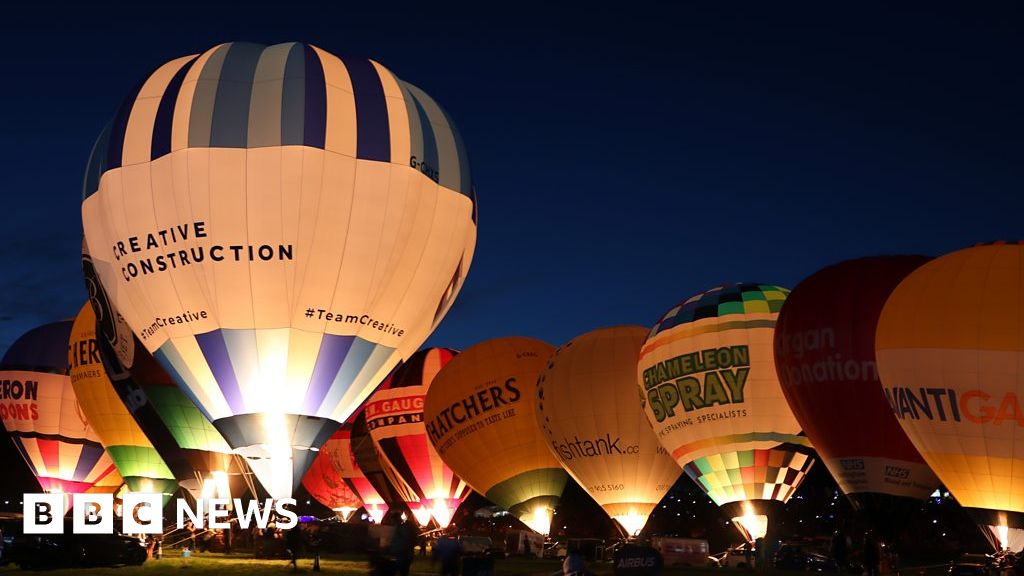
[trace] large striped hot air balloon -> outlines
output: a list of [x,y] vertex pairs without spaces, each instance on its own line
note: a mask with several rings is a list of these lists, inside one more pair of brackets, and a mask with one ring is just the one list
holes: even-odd
[[436,375],[455,355],[455,351],[443,348],[429,348],[416,353],[400,366],[368,400],[364,408],[368,431],[378,450],[378,454],[385,471],[421,526],[426,526],[432,517],[441,528],[446,528],[456,510],[471,490],[442,460],[428,438],[423,419],[423,401]]
[[449,309],[468,271],[476,239],[475,203],[467,157],[449,117],[431,98],[375,62],[359,58],[339,58],[311,45],[229,43],[161,65],[130,95],[95,145],[86,176],[83,223],[97,273],[113,304],[141,340],[237,452],[247,457],[254,472],[274,497],[289,496],[322,445],[401,359],[412,355]]
[[790,499],[812,465],[811,446],[784,397],[776,371],[773,350],[773,338],[777,317],[789,290],[774,285],[739,283],[720,286],[688,298],[668,311],[651,330],[641,350],[637,370],[645,412],[660,442],[686,472],[732,520],[737,529],[751,541],[764,536],[768,528],[768,513]]
[[637,401],[636,363],[648,330],[639,326],[619,326],[591,331],[575,338],[560,348],[550,359],[537,384],[537,418],[553,454],[576,481],[617,523],[626,536],[638,535],[647,522],[649,515],[680,476],[681,470],[674,460],[660,445]]
[[83,254],[83,269],[91,303],[97,318],[97,342],[101,361],[114,390],[125,404],[134,419],[171,471],[181,487],[189,491],[194,498],[239,496],[245,491],[247,467],[241,458],[233,454],[230,447],[220,434],[149,353],[110,303],[95,274],[87,248]]
[[1024,367],[1024,243],[1016,242],[980,245],[941,256],[920,266],[899,283],[887,300],[879,317],[875,339],[878,369],[885,394],[898,421],[924,459],[953,496],[984,528],[994,547],[1019,551],[1024,545]]
[[841,489],[856,509],[886,538],[895,537],[939,483],[899,425],[881,389],[875,358],[875,326],[887,298],[901,280],[929,259],[922,256],[885,256],[850,260],[820,270],[802,281],[789,296],[779,316],[774,342],[776,364],[782,387],[796,418]]
[[177,488],[177,484],[171,472],[133,418],[111,384],[99,356],[99,348],[96,338],[96,317],[90,304],[86,303],[74,321],[66,350],[70,366],[70,379],[83,414],[92,424],[100,441],[113,460],[130,491],[148,493],[163,493],[167,499]]
[[73,322],[68,320],[43,325],[29,331],[16,340],[0,360],[0,419],[43,490],[47,492],[71,494],[97,490],[96,484],[113,484],[113,492],[121,483],[113,463],[104,450],[96,431],[92,428],[79,405],[68,374],[68,343]]
[[548,535],[553,512],[569,477],[552,454],[535,416],[536,382],[555,348],[545,342],[525,337],[503,337],[479,343],[456,356],[442,368],[427,392],[423,412],[429,437],[444,462],[476,491],[514,515],[536,532]]

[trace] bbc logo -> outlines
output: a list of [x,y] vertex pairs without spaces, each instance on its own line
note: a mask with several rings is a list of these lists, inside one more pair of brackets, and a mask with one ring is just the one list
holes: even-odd
[[[115,508],[113,494],[75,494],[71,496],[72,508],[72,531],[77,534],[114,534]],[[122,534],[161,534],[163,530],[163,494],[125,492],[122,502]],[[65,503],[67,494],[39,494],[24,494],[23,505],[23,530],[25,534],[60,534],[64,532]]]

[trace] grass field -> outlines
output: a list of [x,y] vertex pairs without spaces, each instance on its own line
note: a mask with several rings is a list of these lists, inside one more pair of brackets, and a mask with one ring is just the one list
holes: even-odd
[[[53,570],[37,573],[52,576],[157,576],[164,575],[189,576],[218,576],[279,575],[295,573],[285,560],[263,560],[241,555],[228,556],[221,554],[208,553],[186,559],[177,556],[148,561],[145,565],[111,568],[71,569]],[[517,558],[495,561],[495,576],[550,576],[560,569],[560,562],[553,560],[530,560]],[[670,568],[663,571],[663,576],[792,576],[798,573],[771,570],[767,571],[750,571],[741,569],[685,568]],[[322,573],[336,575],[366,575],[370,571],[365,556],[332,556],[321,560]],[[427,559],[417,558],[410,573],[419,576],[434,575],[438,573],[437,567]],[[610,576],[613,570],[610,563],[591,563],[589,567],[597,576]],[[905,576],[937,576],[945,572],[945,568],[937,567],[926,571],[912,570],[903,571]],[[0,576],[13,576],[17,574],[32,574],[10,566],[0,569]],[[299,573],[312,574],[312,559],[301,559]]]

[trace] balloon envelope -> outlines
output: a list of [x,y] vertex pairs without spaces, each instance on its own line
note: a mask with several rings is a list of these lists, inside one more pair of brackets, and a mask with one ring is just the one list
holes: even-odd
[[469,488],[442,460],[428,438],[423,419],[423,406],[424,398],[437,374],[455,355],[455,351],[442,348],[429,348],[416,353],[398,367],[394,372],[368,400],[364,408],[369,434],[378,450],[378,455],[385,471],[421,526],[426,526],[432,517],[441,528],[446,528],[459,505],[469,493]]
[[424,418],[431,441],[445,463],[475,490],[496,504],[508,510],[535,531],[545,534],[550,530],[551,515],[567,480],[567,475],[550,451],[535,416],[536,381],[555,348],[539,340],[521,337],[505,337],[478,343],[458,355],[442,368],[427,393],[424,405]]
[[83,414],[93,425],[99,438],[131,491],[138,492],[171,494],[178,488],[172,474],[114,390],[100,359],[98,344],[96,340],[96,317],[90,304],[86,303],[77,316],[72,327],[67,348],[70,367],[70,378]]
[[347,521],[355,510],[362,506],[362,502],[336,470],[330,459],[320,456],[316,458],[304,477],[302,484],[313,498],[336,513],[342,521]]
[[0,380],[3,384],[0,400],[0,418],[18,450],[45,492],[79,493],[90,491],[98,483],[121,483],[113,462],[104,450],[99,437],[81,410],[68,374],[68,343],[73,323],[69,320],[39,326],[19,337],[5,353],[0,364]]
[[[789,291],[778,286],[750,283],[723,285],[691,297],[669,310],[651,330],[639,356],[638,374],[646,415],[662,445],[717,505],[734,509],[737,518],[765,515],[750,500],[788,502],[813,463],[808,439],[800,435],[800,427],[785,399],[776,373],[772,344],[777,315]],[[760,525],[746,534],[753,539],[765,527]]]
[[997,533],[1024,526],[1024,412],[1019,403],[1024,394],[1024,278],[1024,246],[1017,242],[972,247],[934,259],[908,275],[891,294],[882,310],[876,333],[876,355],[884,392],[902,427],[930,467],[963,507],[974,510],[986,525],[994,527],[996,546],[1006,547],[1008,535]]
[[631,536],[640,532],[654,508],[679,477],[681,469],[659,444],[638,401],[635,381],[637,360],[648,330],[638,326],[622,326],[595,330],[573,339],[557,351],[538,380],[537,395],[537,417],[552,452],[581,487]]
[[144,344],[259,477],[273,497],[288,496],[315,457],[315,451],[362,402],[399,360],[415,351],[449,309],[469,269],[476,238],[475,198],[464,148],[448,115],[427,95],[374,62],[357,58],[339,58],[311,45],[229,43],[161,65],[126,101],[97,142],[87,169],[82,209],[84,229],[99,277],[114,305]]
[[[876,530],[888,531],[918,502],[928,497],[939,483],[896,420],[882,390],[875,361],[875,327],[885,301],[900,281],[929,259],[921,256],[886,256],[853,260],[827,267],[802,281],[790,294],[779,316],[774,342],[776,363],[782,387],[796,418],[842,490],[856,507],[874,521]],[[898,505],[902,498],[909,499],[908,506]]]

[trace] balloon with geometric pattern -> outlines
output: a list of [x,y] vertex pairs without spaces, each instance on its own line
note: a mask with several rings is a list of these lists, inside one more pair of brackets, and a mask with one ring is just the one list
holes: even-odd
[[692,296],[669,310],[652,328],[640,352],[637,373],[645,413],[661,444],[684,470],[733,521],[734,525],[750,542],[767,534],[769,516],[791,498],[814,462],[812,448],[784,397],[775,367],[772,341],[778,314],[790,290],[772,285],[753,283],[725,284]]
[[431,97],[371,60],[336,56],[303,42],[266,46],[236,41],[170,61],[156,69],[126,100],[97,141],[86,170],[82,217],[96,272],[113,305],[141,341],[238,454],[244,457],[272,498],[289,497],[325,441],[354,412],[399,361],[418,349],[451,307],[470,267],[476,239],[476,205],[465,148],[449,116]]

